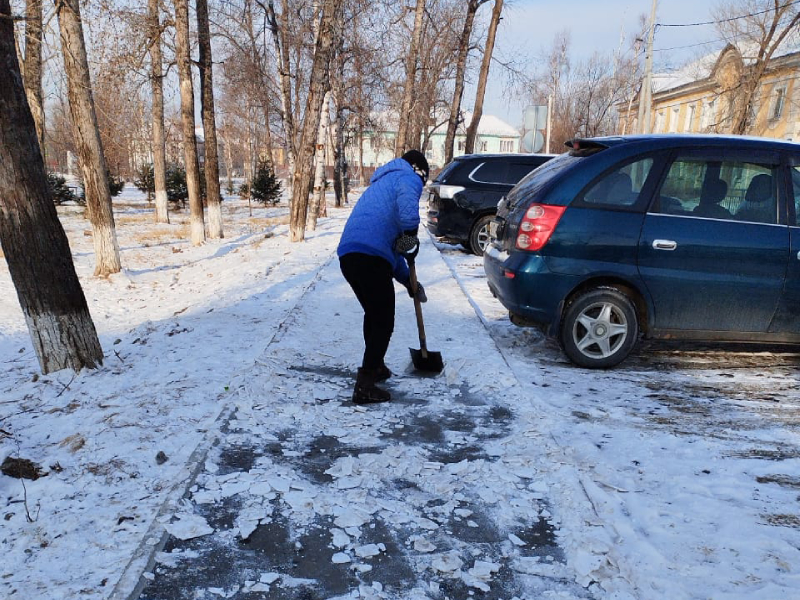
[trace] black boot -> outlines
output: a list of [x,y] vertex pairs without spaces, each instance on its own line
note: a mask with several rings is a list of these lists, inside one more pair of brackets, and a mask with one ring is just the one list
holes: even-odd
[[376,378],[377,382],[387,381],[393,374],[391,370],[384,364],[377,368],[376,373]]
[[376,386],[381,369],[367,369],[359,368],[356,382],[352,398],[353,403],[360,405],[377,403],[389,401],[391,397],[388,391],[382,389]]

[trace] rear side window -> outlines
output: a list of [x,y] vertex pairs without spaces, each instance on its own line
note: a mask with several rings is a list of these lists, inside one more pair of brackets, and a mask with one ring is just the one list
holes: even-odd
[[614,207],[628,207],[633,205],[637,202],[654,162],[653,157],[647,157],[620,167],[604,175],[597,181],[583,194],[582,201],[590,205],[600,205]]
[[543,190],[551,182],[564,171],[585,160],[584,158],[570,155],[568,152],[550,160],[524,177],[509,194],[508,201],[511,206],[515,206],[521,202],[529,200],[534,200]]
[[448,179],[454,174],[463,163],[462,161],[453,160],[443,168],[436,177],[434,181],[438,183],[446,183]]
[[504,161],[488,161],[480,163],[470,174],[469,178],[475,182],[479,183],[494,184],[505,184],[508,177],[508,163]]
[[515,185],[529,173],[540,165],[536,165],[519,163],[511,163],[508,168],[507,183],[510,185]]
[[752,162],[729,160],[715,160],[678,157],[670,167],[661,189],[654,211],[666,214],[772,224],[777,223],[777,166]]

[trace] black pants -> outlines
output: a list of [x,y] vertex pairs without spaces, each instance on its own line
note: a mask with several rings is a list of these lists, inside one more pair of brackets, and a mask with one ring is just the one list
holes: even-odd
[[393,269],[389,262],[379,257],[358,253],[351,253],[340,257],[340,268],[345,278],[352,288],[364,311],[363,332],[365,347],[362,364],[363,369],[375,369],[382,365],[393,332],[395,311],[395,294],[393,282]]

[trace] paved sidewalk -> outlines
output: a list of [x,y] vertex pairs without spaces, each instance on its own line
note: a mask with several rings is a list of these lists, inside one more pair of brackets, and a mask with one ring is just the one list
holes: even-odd
[[238,389],[236,405],[180,511],[168,526],[171,533],[152,573],[145,573],[141,600],[169,600],[213,598],[310,600],[334,598],[459,599],[605,598],[609,588],[624,589],[610,572],[605,591],[595,584],[605,542],[601,526],[567,531],[560,527],[562,511],[592,511],[537,415],[516,409],[524,399],[505,362],[435,248],[426,239],[417,265],[430,300],[424,307],[429,348],[443,352],[446,370],[434,378],[411,373],[408,347],[418,347],[412,302],[398,293],[398,324],[386,362],[396,374],[389,382],[392,403],[358,408],[349,401],[355,367],[360,359],[361,313],[347,286],[333,256]]

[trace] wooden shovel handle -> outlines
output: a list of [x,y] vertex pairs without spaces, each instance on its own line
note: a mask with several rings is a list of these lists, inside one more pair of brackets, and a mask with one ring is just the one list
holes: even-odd
[[416,320],[419,334],[420,347],[421,353],[423,358],[427,359],[428,356],[421,305],[417,295],[418,289],[418,283],[416,274],[415,261],[412,257],[411,259],[407,259],[410,273],[410,281],[416,316]]

